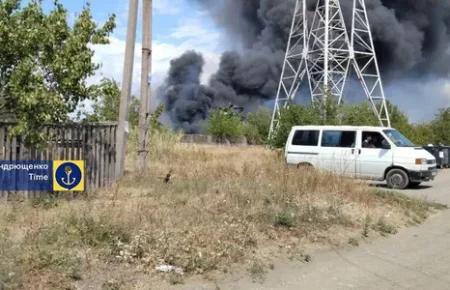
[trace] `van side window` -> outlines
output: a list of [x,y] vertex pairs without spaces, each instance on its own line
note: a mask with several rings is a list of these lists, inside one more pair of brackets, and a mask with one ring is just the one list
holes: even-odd
[[317,146],[318,144],[319,135],[319,131],[309,130],[299,130],[301,131],[296,131],[293,138],[292,145],[301,146]]
[[378,132],[368,132],[366,131],[362,133],[362,148],[375,149],[381,149],[383,148],[383,144],[389,144],[389,142]]
[[356,138],[356,132],[354,131],[325,131],[323,132],[322,141],[322,147],[333,147],[350,148],[354,148],[356,143],[355,144]]

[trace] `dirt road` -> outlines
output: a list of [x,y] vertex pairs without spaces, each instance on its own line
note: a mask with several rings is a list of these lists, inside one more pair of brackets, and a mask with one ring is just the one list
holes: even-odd
[[[430,218],[422,225],[401,230],[397,235],[384,239],[379,239],[370,243],[362,244],[356,248],[337,249],[315,255],[312,262],[308,264],[290,262],[275,264],[275,269],[269,272],[263,284],[254,283],[248,278],[241,278],[235,281],[227,281],[220,283],[216,286],[206,285],[186,285],[183,289],[256,289],[290,290],[307,289],[422,289],[450,289],[450,209],[438,213]],[[441,171],[435,182],[417,189],[404,191],[408,195],[450,205],[450,171]]]

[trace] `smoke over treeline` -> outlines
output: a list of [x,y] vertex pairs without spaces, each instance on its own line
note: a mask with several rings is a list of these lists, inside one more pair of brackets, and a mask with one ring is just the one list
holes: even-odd
[[[170,71],[165,84],[160,91],[160,96],[165,102],[167,111],[174,125],[189,132],[199,131],[201,122],[206,118],[209,110],[214,107],[232,104],[244,107],[246,111],[250,111],[275,97],[290,28],[295,0],[191,0],[198,3],[207,10],[216,23],[226,31],[228,38],[239,44],[235,52],[227,52],[222,55],[218,71],[212,77],[208,85],[204,86],[199,83],[204,60],[200,54],[193,52],[188,52],[172,62]],[[421,77],[425,75],[447,76],[450,72],[450,0],[366,0],[367,7],[377,52],[384,79],[393,79],[400,75],[408,75],[412,77]],[[342,9],[348,21],[353,0],[341,0]],[[308,9],[312,12],[315,7],[316,0],[308,0]]]

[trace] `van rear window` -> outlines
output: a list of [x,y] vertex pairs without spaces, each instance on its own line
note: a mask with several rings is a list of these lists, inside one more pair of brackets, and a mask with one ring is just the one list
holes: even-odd
[[316,146],[318,145],[319,135],[319,131],[317,130],[298,130],[300,131],[296,131],[293,138],[292,145],[301,146]]

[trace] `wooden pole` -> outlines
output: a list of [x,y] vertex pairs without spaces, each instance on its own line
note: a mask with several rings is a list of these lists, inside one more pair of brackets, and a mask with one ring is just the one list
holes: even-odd
[[149,117],[151,94],[151,83],[149,80],[151,79],[152,61],[152,0],[143,0],[143,30],[142,53],[141,91],[141,99],[139,117],[139,135],[138,158],[138,172],[144,173],[147,168],[147,159],[149,151],[148,149],[149,129]]
[[132,85],[132,81],[136,36],[136,32],[138,9],[138,0],[129,0],[129,14],[127,36],[124,66],[123,79],[120,103],[118,129],[117,136],[117,149],[116,153],[117,157],[116,162],[116,168],[115,173],[117,179],[123,176],[127,141],[129,131],[128,118],[129,104]]

